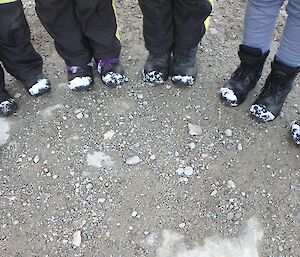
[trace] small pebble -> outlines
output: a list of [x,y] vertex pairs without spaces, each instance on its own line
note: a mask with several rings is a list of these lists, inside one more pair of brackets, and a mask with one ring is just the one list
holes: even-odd
[[40,159],[40,158],[37,154],[35,157],[34,155],[33,161],[35,164],[39,163]]
[[134,165],[140,163],[141,161],[141,160],[138,156],[135,156],[131,157],[126,160],[126,164],[130,165]]
[[195,125],[190,123],[188,124],[189,134],[192,136],[197,136],[202,134],[203,132],[202,128],[198,125]]
[[226,129],[224,132],[227,137],[231,137],[233,134],[232,130],[230,129]]

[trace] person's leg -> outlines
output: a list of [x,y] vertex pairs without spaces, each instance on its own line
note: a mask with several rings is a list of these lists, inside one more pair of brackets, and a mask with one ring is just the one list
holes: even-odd
[[15,101],[7,91],[5,88],[4,72],[3,71],[1,63],[0,64],[0,117],[4,117],[9,115],[13,113],[17,108],[17,105]]
[[287,6],[287,10],[288,16],[278,51],[276,55],[277,60],[289,66],[294,67],[300,67],[300,2],[296,0],[290,0]]
[[300,2],[297,0],[289,0],[287,7],[288,16],[278,52],[272,64],[272,69],[261,93],[254,103],[251,107],[250,110],[253,116],[261,121],[267,122],[275,119],[280,113],[284,103],[289,93],[292,89],[294,81],[300,70]]
[[212,6],[209,0],[175,0],[174,13],[175,28],[175,32],[174,49],[184,49],[189,50],[197,47],[199,43],[204,35],[206,30],[205,26],[205,22],[212,10]]
[[7,71],[22,82],[31,95],[40,95],[45,93],[50,90],[49,81],[43,76],[42,69],[43,62],[41,56],[36,52],[31,43],[31,37],[29,27],[25,17],[22,4],[20,0],[0,4],[0,53],[2,62]]
[[153,84],[163,84],[168,79],[169,73],[170,57],[174,44],[174,0],[138,0],[143,14],[143,29],[145,45],[146,48],[149,52],[143,71],[144,81]]
[[[36,0],[36,11],[43,25],[50,35],[54,40],[55,46],[58,53],[64,60],[67,66],[69,86],[70,90],[78,91],[87,90],[91,88],[93,84],[92,66],[90,64],[92,57],[92,51],[87,40],[82,31],[80,22],[75,13],[75,5],[73,0]],[[82,2],[87,3],[87,0]]]
[[[80,24],[75,14],[74,7],[74,0],[36,0],[36,11],[43,25],[50,35],[54,40],[57,52],[65,61],[68,66],[84,66],[91,61],[92,53],[88,43],[83,33],[82,32]],[[88,1],[84,1],[85,3]]]
[[272,43],[275,30],[276,26],[276,22],[280,12],[280,9],[284,2],[284,0],[248,0],[245,14],[244,23],[243,37],[242,44],[249,47],[261,49],[264,54],[270,49]]
[[206,30],[205,26],[205,22],[212,10],[212,6],[209,0],[175,0],[174,13],[175,28],[174,31],[175,38],[173,52],[173,62],[171,72],[172,80],[175,84],[184,85],[193,85],[198,73],[198,69],[196,60],[196,56],[198,45],[204,35]]
[[248,0],[244,20],[244,28],[242,44],[240,46],[238,54],[241,62],[239,66],[228,81],[224,85],[221,89],[220,92],[221,99],[227,104],[234,107],[242,104],[245,100],[248,94],[256,85],[261,76],[264,64],[269,52],[270,45],[271,45],[279,12],[284,0]]
[[87,1],[77,0],[74,5],[77,19],[78,17],[82,32],[86,38],[92,50],[92,54],[98,65],[98,70],[104,84],[108,86],[117,86],[125,82],[124,69],[119,59],[121,48],[120,38],[117,24],[115,0],[91,0]]
[[143,14],[143,30],[146,49],[151,53],[158,55],[168,54],[172,51],[174,42],[174,11],[173,0],[138,0]]

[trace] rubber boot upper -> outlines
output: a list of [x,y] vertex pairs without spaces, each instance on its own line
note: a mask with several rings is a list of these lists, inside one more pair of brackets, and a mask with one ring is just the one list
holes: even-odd
[[149,53],[149,54],[145,63],[143,73],[143,78],[144,82],[145,82],[157,85],[163,84],[168,78],[169,74],[170,60],[170,53],[162,54],[157,54]]
[[265,84],[260,94],[252,106],[251,105],[250,111],[254,117],[262,121],[266,122],[274,120],[280,113],[282,109],[284,103],[287,97],[293,86],[293,83],[296,77],[300,70],[300,68],[291,67],[280,62],[275,59],[271,66],[272,67],[271,72],[267,79]]
[[196,58],[197,51],[198,47],[194,47],[196,48],[188,49],[174,49],[173,56],[172,68],[171,69],[172,82],[179,85],[189,86],[193,85],[196,79],[198,72],[198,68]]
[[242,104],[245,100],[248,94],[256,85],[262,74],[263,67],[266,59],[269,53],[269,51],[263,54],[261,50],[262,49],[249,47],[244,45],[240,45],[238,54],[240,59],[240,64],[232,75],[230,79],[226,81],[220,92],[221,99],[227,104],[234,107]]

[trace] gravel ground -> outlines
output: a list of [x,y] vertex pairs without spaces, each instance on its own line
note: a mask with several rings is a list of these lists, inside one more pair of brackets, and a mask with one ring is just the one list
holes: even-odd
[[[18,81],[7,75],[8,89],[17,99],[20,109],[15,116],[0,121],[0,255],[6,257],[52,257],[57,256],[112,257],[227,257],[300,256],[300,226],[300,180],[299,149],[291,141],[287,128],[289,121],[300,118],[300,107],[296,97],[300,92],[298,79],[280,117],[270,124],[260,124],[250,118],[248,109],[257,96],[270,69],[266,64],[263,78],[244,104],[238,108],[225,107],[219,100],[218,90],[238,64],[237,49],[240,42],[245,1],[226,0],[215,7],[210,28],[199,51],[200,75],[195,87],[185,89],[174,87],[171,83],[158,87],[152,87],[141,82],[141,69],[148,53],[144,49],[142,33],[142,16],[136,1],[124,0],[117,2],[123,42],[122,58],[126,67],[129,83],[117,89],[106,88],[97,77],[93,91],[81,93],[70,92],[67,87],[63,61],[56,53],[51,39],[41,26],[35,13],[33,1],[24,0],[24,6],[32,32],[33,42],[39,52],[44,56],[46,73],[51,80],[53,89],[50,94],[37,98],[29,97]],[[283,26],[283,10],[274,42],[275,48]]]

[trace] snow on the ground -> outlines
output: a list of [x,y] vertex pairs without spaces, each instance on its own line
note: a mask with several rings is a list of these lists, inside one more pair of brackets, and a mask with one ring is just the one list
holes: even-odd
[[95,151],[92,153],[88,153],[87,158],[87,162],[88,166],[92,166],[98,168],[111,168],[114,166],[114,162],[112,158],[110,156],[103,152],[99,152]]
[[6,119],[1,118],[0,121],[0,145],[2,145],[6,143],[8,141],[9,137],[9,133],[10,127],[8,121],[4,120]]
[[63,108],[63,105],[61,104],[57,104],[53,106],[50,106],[46,108],[45,109],[40,111],[40,115],[44,118],[46,118],[50,117],[55,110]]
[[[236,238],[222,238],[217,236],[204,239],[204,242],[201,246],[197,243],[195,247],[188,248],[184,242],[185,237],[177,232],[168,231],[164,231],[162,235],[162,243],[157,252],[156,257],[259,257],[258,248],[258,242],[262,239],[263,235],[263,230],[258,220],[254,217],[247,222],[247,225],[243,234]],[[145,241],[145,243],[152,246],[156,243],[157,237],[150,235]]]

